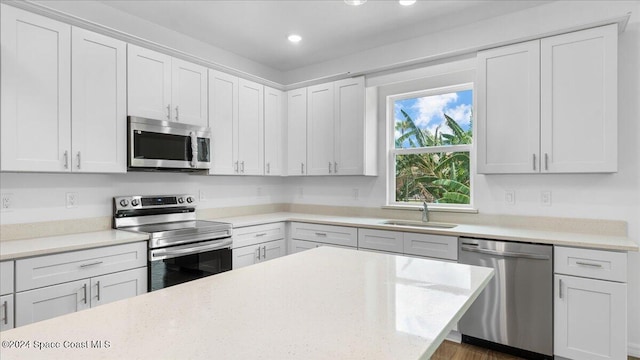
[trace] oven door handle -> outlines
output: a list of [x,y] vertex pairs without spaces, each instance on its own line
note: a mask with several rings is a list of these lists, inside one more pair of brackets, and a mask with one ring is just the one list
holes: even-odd
[[178,257],[179,256],[198,254],[203,252],[221,249],[226,248],[230,248],[232,241],[231,239],[223,241],[216,241],[213,243],[207,243],[206,245],[194,246],[185,246],[174,250],[169,248],[150,250],[150,261],[154,261]]

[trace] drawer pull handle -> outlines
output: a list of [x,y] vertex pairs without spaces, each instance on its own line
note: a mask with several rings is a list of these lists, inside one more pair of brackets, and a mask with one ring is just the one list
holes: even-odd
[[559,279],[559,297],[561,300],[563,296],[562,295],[562,279]]
[[600,264],[590,263],[578,261],[576,261],[576,264],[584,266],[592,267],[597,268],[602,268],[602,265]]
[[326,233],[316,232],[315,235],[318,236],[322,237],[326,237],[327,235]]
[[260,237],[265,236],[268,234],[266,233],[259,233],[254,236],[256,237]]
[[7,301],[4,301],[2,305],[2,307],[4,310],[4,314],[3,321],[6,326],[8,323],[8,305]]
[[103,263],[103,261],[100,261],[96,262],[85,264],[80,265],[81,268],[83,268],[91,266],[98,265]]

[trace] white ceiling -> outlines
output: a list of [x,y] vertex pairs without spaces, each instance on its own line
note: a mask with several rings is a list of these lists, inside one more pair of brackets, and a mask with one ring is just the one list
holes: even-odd
[[[147,0],[101,0],[104,4],[136,16],[281,71],[287,71],[351,54],[357,52],[451,28],[550,2],[546,1],[480,0],[466,1],[418,0],[416,4],[408,7],[400,6],[396,0],[370,0],[363,5],[357,7],[346,5],[343,0],[201,0],[197,1]],[[289,43],[286,38],[291,32],[303,36],[302,42],[296,45]]]

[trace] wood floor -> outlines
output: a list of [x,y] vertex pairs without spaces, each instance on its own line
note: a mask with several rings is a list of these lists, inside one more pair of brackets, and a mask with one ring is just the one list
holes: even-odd
[[456,343],[451,341],[445,340],[436,351],[430,360],[519,360],[521,358],[491,350],[467,344]]
[[[467,344],[456,343],[451,341],[445,340],[430,359],[433,360],[519,360],[521,358],[491,350]],[[640,360],[637,358],[629,356],[627,360]]]

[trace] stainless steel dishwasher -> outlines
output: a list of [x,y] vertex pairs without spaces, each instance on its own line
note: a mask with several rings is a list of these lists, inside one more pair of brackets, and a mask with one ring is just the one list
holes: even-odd
[[461,319],[458,326],[463,342],[495,349],[529,359],[553,359],[553,246],[547,245],[489,240],[459,237],[459,263],[489,267],[495,269],[495,276]]

